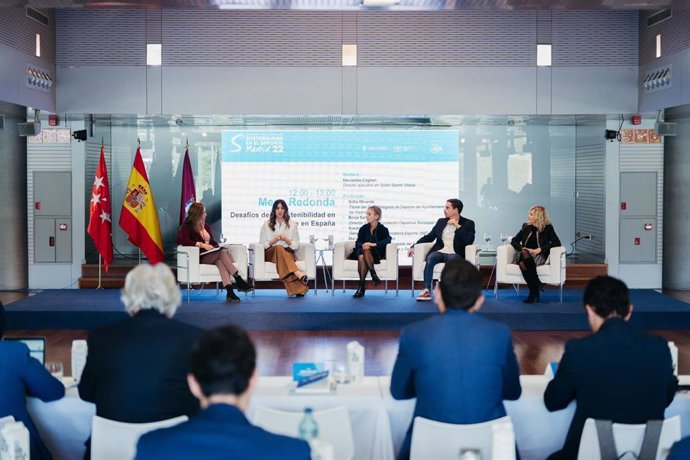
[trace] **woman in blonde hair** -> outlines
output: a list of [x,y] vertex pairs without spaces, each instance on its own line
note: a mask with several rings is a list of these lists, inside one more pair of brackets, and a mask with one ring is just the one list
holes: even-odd
[[534,206],[529,209],[527,221],[511,241],[511,245],[516,251],[514,263],[518,264],[529,289],[529,294],[524,303],[533,303],[539,300],[542,284],[537,275],[537,266],[543,265],[549,257],[550,248],[562,245],[548,217],[546,210],[543,206]]
[[364,297],[365,289],[365,281],[367,273],[369,272],[375,285],[379,285],[380,280],[375,270],[374,265],[386,258],[386,245],[390,243],[392,239],[387,228],[380,221],[382,211],[379,206],[374,205],[367,207],[366,214],[367,223],[359,229],[355,247],[347,259],[358,261],[358,271],[360,279],[358,288],[352,297],[359,298]]

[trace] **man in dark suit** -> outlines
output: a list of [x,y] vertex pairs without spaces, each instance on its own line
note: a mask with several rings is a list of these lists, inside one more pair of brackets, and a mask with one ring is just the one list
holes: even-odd
[[545,406],[551,411],[561,410],[575,400],[577,407],[562,450],[551,455],[550,459],[575,459],[578,454],[581,434],[587,417],[627,424],[641,424],[651,420],[663,420],[665,408],[673,401],[678,382],[673,372],[671,355],[666,341],[659,337],[647,336],[636,330],[628,324],[633,308],[629,301],[628,287],[621,281],[607,276],[599,276],[589,282],[584,292],[583,301],[593,335],[568,341],[554,378],[548,385],[544,395]]
[[690,437],[685,437],[679,441],[673,444],[673,445],[666,460],[685,460],[690,459]]
[[[431,300],[431,289],[434,267],[439,263],[444,263],[457,258],[464,259],[466,246],[472,244],[475,238],[475,222],[460,216],[464,205],[460,199],[448,199],[444,208],[444,218],[438,220],[429,233],[418,240],[415,244],[435,241],[425,259],[426,264],[424,270],[423,289],[417,298],[418,302]],[[414,253],[414,244],[408,251],[408,256],[412,257]]]
[[[0,341],[0,393],[0,418],[7,416],[13,416],[15,420],[24,424],[29,431],[30,455],[31,460],[49,460],[53,458],[40,438],[39,433],[26,408],[26,396],[32,396],[45,401],[52,401],[62,398],[66,392],[62,383],[51,375],[37,359],[31,357],[28,347],[21,342]],[[0,301],[0,340],[3,335],[5,330],[4,309]]]
[[97,415],[109,419],[123,422],[138,423],[157,421],[183,415],[191,416],[199,410],[198,403],[188,389],[186,383],[186,375],[189,370],[188,356],[192,346],[202,331],[198,328],[171,319],[182,299],[171,269],[164,264],[137,266],[127,274],[121,298],[130,317],[124,321],[92,331],[88,339],[88,356],[79,386],[79,394],[83,400],[95,403]]
[[[481,275],[471,263],[461,259],[447,262],[436,287],[435,301],[441,314],[404,327],[401,332],[398,355],[394,367],[391,382],[391,394],[396,399],[417,398],[414,415],[437,421],[456,424],[471,424],[489,421],[507,415],[502,400],[517,400],[521,393],[518,364],[514,353],[510,329],[505,325],[476,314],[483,302]],[[412,427],[411,425],[398,458],[407,459],[409,455]]]
[[270,433],[261,428],[252,425],[246,418],[244,414],[257,380],[255,365],[256,355],[255,347],[245,331],[235,326],[226,326],[205,332],[191,353],[191,372],[188,376],[188,384],[191,391],[199,400],[203,410],[197,416],[182,424],[148,433],[141,437],[138,443],[136,460],[167,460],[201,458],[206,459],[257,459],[308,460],[310,456],[310,447],[305,441]]

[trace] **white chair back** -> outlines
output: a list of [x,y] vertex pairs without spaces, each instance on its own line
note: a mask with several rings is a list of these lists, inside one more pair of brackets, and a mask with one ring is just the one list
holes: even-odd
[[136,452],[136,445],[140,436],[148,432],[177,425],[188,420],[188,416],[181,416],[165,420],[147,423],[126,423],[111,420],[94,415],[92,422],[91,445],[91,460],[127,460],[134,459]]
[[[637,455],[641,448],[646,425],[644,424],[623,424],[613,423],[613,433],[617,451],[619,455],[625,452],[631,451]],[[601,460],[600,447],[595,421],[594,419],[588,418],[585,423],[580,442],[578,456],[578,460]],[[680,416],[675,416],[664,420],[655,459],[662,460],[666,458],[673,443],[681,439],[680,420]]]
[[[314,411],[313,416],[319,428],[319,437],[334,447],[335,460],[349,460],[354,458],[354,443],[348,411],[346,407],[341,406],[330,409]],[[253,418],[254,424],[274,433],[298,438],[298,427],[304,415],[302,412],[291,412],[274,409],[263,406],[257,406]]]
[[482,459],[502,460],[515,460],[514,434],[506,438],[512,439],[511,446],[498,446],[494,450],[493,443],[494,439],[493,435],[494,427],[499,427],[503,435],[508,430],[513,433],[512,423],[508,415],[502,418],[482,423],[461,425],[434,421],[421,417],[415,417],[412,434],[410,460],[454,460],[461,458],[460,453],[465,449],[474,449],[478,450]]

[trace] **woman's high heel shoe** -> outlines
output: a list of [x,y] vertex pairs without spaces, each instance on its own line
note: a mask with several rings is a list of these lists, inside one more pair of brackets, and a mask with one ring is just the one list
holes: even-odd
[[365,291],[365,287],[362,285],[361,284],[353,295],[354,298],[360,298],[364,297]]
[[528,296],[523,302],[527,304],[531,304],[537,302],[539,302],[540,297],[540,293],[539,290],[530,290],[530,292]]
[[303,275],[300,279],[301,282],[306,285],[308,284],[308,279],[307,275]]
[[379,285],[381,282],[381,280],[377,274],[375,270],[371,269],[370,272],[372,279],[373,282],[375,286]]

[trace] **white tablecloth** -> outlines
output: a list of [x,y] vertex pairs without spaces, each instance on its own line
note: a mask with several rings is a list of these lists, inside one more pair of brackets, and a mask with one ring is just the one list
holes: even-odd
[[264,406],[280,410],[298,412],[302,411],[306,407],[311,407],[316,411],[341,406],[347,407],[350,419],[354,442],[355,454],[355,460],[390,460],[394,459],[389,420],[381,393],[379,378],[366,376],[362,384],[339,385],[335,393],[331,394],[313,394],[305,395],[291,394],[288,389],[291,381],[291,377],[260,377],[258,386],[251,400],[247,413],[248,418],[252,420],[255,407]]
[[[524,375],[519,378],[523,389],[521,397],[516,401],[505,401],[506,410],[513,423],[519,452],[522,460],[542,460],[562,447],[576,407],[574,402],[561,411],[549,412],[543,402],[543,394],[550,379],[544,376],[534,375]],[[396,455],[399,450],[412,419],[415,400],[395,401],[390,394],[390,377],[380,377],[381,390],[384,397],[384,404],[389,415],[393,442]],[[681,437],[690,436],[690,393],[682,392],[677,394],[672,403],[666,410],[666,417],[681,415]],[[690,376],[679,376],[680,384],[690,384]]]
[[[398,452],[412,419],[415,400],[397,401],[390,396],[390,377],[367,377],[362,385],[341,385],[335,394],[321,395],[295,395],[288,392],[289,377],[261,377],[247,414],[250,421],[255,407],[261,405],[283,410],[300,411],[307,407],[317,410],[346,405],[349,412],[355,445],[355,459],[390,460]],[[516,401],[506,401],[506,409],[513,421],[518,447],[522,460],[541,460],[562,447],[575,407],[574,403],[564,410],[548,413],[543,403],[543,393],[549,379],[543,376],[525,375],[520,377],[523,390],[521,398]],[[68,460],[81,459],[84,451],[84,442],[89,436],[92,417],[95,413],[95,406],[79,399],[75,388],[69,388],[64,399],[47,403],[28,397],[27,407],[44,441],[56,460]],[[673,402],[666,411],[666,417],[681,415],[681,437],[690,436],[690,393],[682,392],[677,394]],[[690,376],[680,376],[680,384],[690,384]]]

